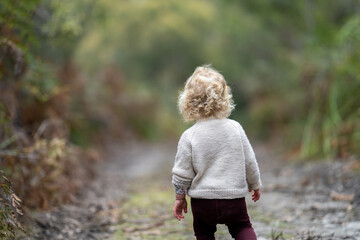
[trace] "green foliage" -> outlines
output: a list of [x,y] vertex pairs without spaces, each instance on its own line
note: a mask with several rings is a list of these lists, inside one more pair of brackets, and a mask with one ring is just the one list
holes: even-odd
[[[24,81],[20,86],[24,91],[28,92],[40,101],[48,101],[52,95],[56,92],[57,80],[54,74],[54,70],[50,65],[45,63],[35,56],[36,55],[32,50],[39,42],[36,34],[34,17],[36,10],[39,5],[40,1],[36,0],[26,1],[10,1],[6,0],[0,3],[0,31],[2,34],[0,45],[2,52],[0,56],[1,59],[0,64],[2,67],[0,71],[1,80],[6,80],[12,84],[18,80]],[[25,79],[23,76],[26,71]]]
[[59,81],[55,75],[54,67],[52,65],[46,64],[38,60],[32,59],[29,69],[25,77],[23,85],[23,89],[28,92],[37,99],[43,102],[45,102],[55,95],[60,91]]
[[37,50],[43,59],[48,59],[61,65],[64,61],[69,61],[73,54],[81,37],[86,30],[91,27],[92,23],[89,16],[93,16],[92,12],[96,1],[92,0],[81,0],[77,1],[65,0],[52,0],[50,1],[42,1],[39,7],[40,11],[47,17],[42,16],[38,16],[37,19],[39,26],[38,36],[43,39],[41,43],[43,45]]
[[353,16],[348,20],[340,30],[337,35],[336,37],[338,38],[340,44],[351,44],[358,45],[360,42],[360,16]]
[[[69,144],[69,128],[66,124],[66,115],[69,107],[71,95],[81,99],[82,95],[74,92],[81,90],[81,86],[63,58],[58,61],[53,61],[58,55],[42,54],[47,52],[50,45],[57,48],[57,52],[65,52],[75,45],[75,40],[79,33],[74,31],[74,25],[68,24],[66,19],[62,19],[61,13],[64,9],[60,2],[41,3],[37,0],[18,1],[14,0],[9,1],[5,0],[0,2],[0,160],[0,167],[5,171],[13,183],[15,192],[25,200],[28,207],[44,208],[72,200],[73,195],[89,177],[92,169],[88,167],[80,167],[84,162],[88,163],[91,158],[80,149]],[[9,187],[11,183],[1,174],[0,202],[1,220],[0,238],[13,239],[15,229],[18,225],[14,213],[19,202],[16,196]],[[48,41],[53,37],[59,40],[59,35],[70,40],[69,44],[56,44],[58,41]],[[49,14],[53,10],[54,20],[48,22]]]
[[[355,113],[349,119],[354,119],[357,107],[354,95],[347,94],[358,89],[357,79],[358,37],[359,18],[354,9],[359,7],[359,1],[325,2],[299,1],[294,3],[284,0],[274,0],[266,2],[258,0],[246,1],[165,1],[153,1],[115,2],[105,1],[96,3],[89,17],[94,24],[85,30],[75,54],[76,61],[90,76],[102,71],[106,65],[120,69],[121,80],[126,86],[143,85],[148,91],[158,94],[155,112],[167,112],[175,114],[176,95],[179,88],[196,66],[206,63],[211,63],[222,72],[232,88],[238,107],[233,116],[259,136],[265,138],[272,136],[286,136],[290,148],[301,149],[300,155],[304,157],[319,156],[333,157],[354,154],[358,145],[353,140],[355,135],[344,129],[357,129],[357,125],[346,117],[350,112]],[[162,132],[164,128],[157,126],[156,118],[144,116],[139,108],[129,124],[143,135],[154,135],[153,130]],[[353,146],[345,151],[340,145]],[[347,81],[346,88],[342,81]],[[132,93],[135,99],[138,94]]]
[[26,1],[10,0],[3,0],[0,4],[0,26],[1,38],[17,38],[17,43],[23,46],[28,46],[29,43],[36,44],[36,39],[34,35],[33,22],[28,20],[31,19],[35,9],[39,5],[40,0],[30,0]]
[[332,36],[338,44],[334,44],[332,48],[328,49],[326,55],[321,56],[320,61],[313,63],[320,69],[314,80],[314,90],[312,96],[313,102],[309,112],[302,145],[302,155],[305,157],[320,155],[324,155],[330,157],[345,157],[351,154],[359,154],[359,143],[358,139],[360,128],[358,121],[360,114],[358,110],[360,106],[359,98],[360,84],[360,71],[358,65],[360,58],[360,52],[359,48],[360,38],[360,20],[359,16],[353,16],[347,20],[339,30]]

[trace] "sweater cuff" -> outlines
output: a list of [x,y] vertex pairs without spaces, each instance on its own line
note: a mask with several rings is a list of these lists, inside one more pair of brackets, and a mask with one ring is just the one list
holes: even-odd
[[183,188],[186,189],[190,188],[192,181],[185,181],[178,178],[177,176],[173,175],[172,180],[172,184]]
[[185,187],[177,185],[173,185],[175,186],[175,193],[178,194],[185,195],[187,191],[187,189]]
[[252,185],[249,184],[248,186],[249,190],[256,190],[260,188],[260,186],[262,186],[260,179],[256,184],[250,184]]

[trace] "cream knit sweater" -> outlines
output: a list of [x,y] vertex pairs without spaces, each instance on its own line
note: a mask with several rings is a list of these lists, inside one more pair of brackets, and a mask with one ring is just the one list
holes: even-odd
[[172,170],[173,175],[172,179],[172,183],[188,190],[188,195],[192,198],[215,199],[227,199],[240,198],[245,196],[248,189],[253,190],[257,189],[261,186],[260,173],[253,149],[241,125],[236,121],[225,118],[223,119],[211,119],[199,121],[183,133],[179,141],[174,166]]

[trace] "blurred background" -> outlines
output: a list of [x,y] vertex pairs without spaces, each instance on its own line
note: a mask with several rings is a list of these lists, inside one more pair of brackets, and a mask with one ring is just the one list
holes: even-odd
[[[231,117],[242,124],[253,141],[262,142],[276,148],[284,157],[293,161],[313,161],[319,159],[355,159],[355,165],[359,170],[360,137],[360,0],[329,1],[245,0],[200,0],[196,1],[154,0],[48,0],[2,0],[0,4],[0,153],[2,174],[11,180],[15,193],[24,201],[24,207],[45,209],[72,200],[72,193],[78,191],[94,174],[92,164],[102,159],[101,150],[108,141],[176,142],[183,130],[192,125],[183,122],[176,106],[177,97],[185,82],[198,65],[209,64],[222,73],[232,89],[236,108]],[[3,190],[2,197],[12,192]]]

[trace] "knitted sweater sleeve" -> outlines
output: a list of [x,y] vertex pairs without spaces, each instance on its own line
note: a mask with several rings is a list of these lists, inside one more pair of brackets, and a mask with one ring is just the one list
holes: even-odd
[[242,142],[245,158],[246,175],[246,179],[248,186],[249,190],[255,190],[260,188],[261,184],[260,173],[257,161],[252,147],[246,135],[245,131],[244,131],[241,126],[241,132]]
[[188,132],[185,132],[181,137],[178,144],[177,151],[175,158],[174,166],[172,170],[172,183],[177,186],[187,190],[191,185],[192,181],[195,176],[195,174],[192,163],[192,154],[191,143],[188,134]]

